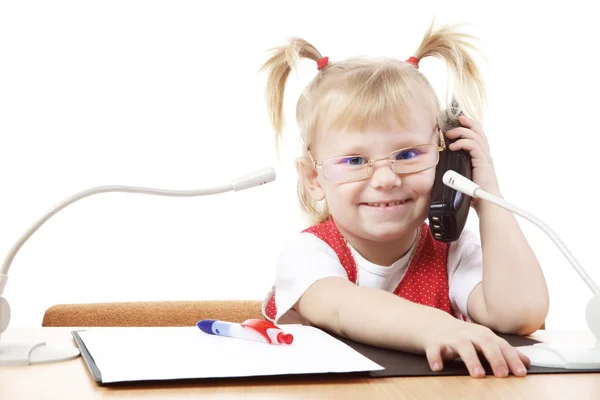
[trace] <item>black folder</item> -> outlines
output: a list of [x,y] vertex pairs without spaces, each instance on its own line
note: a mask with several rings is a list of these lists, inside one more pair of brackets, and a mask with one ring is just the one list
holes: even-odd
[[[375,371],[369,372],[372,377],[426,376],[451,376],[470,375],[463,362],[459,361],[445,361],[443,370],[439,372],[432,371],[425,356],[375,347],[353,341],[349,339],[333,335],[339,340],[345,343],[363,355],[385,368],[384,370]],[[541,367],[533,366],[528,367],[528,374],[561,373],[600,372],[600,368],[593,370],[585,370]],[[508,341],[512,346],[525,346],[532,345],[540,342],[533,339],[516,335],[497,334],[501,337]],[[488,376],[493,374],[490,366],[484,358],[480,357],[483,366]]]

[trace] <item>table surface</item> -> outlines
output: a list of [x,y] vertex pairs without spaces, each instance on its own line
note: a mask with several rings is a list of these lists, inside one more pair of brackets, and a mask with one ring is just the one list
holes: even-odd
[[[50,364],[20,367],[0,367],[0,399],[20,400],[25,399],[107,399],[120,398],[169,399],[191,398],[232,399],[367,399],[409,399],[456,398],[531,399],[535,398],[554,399],[576,398],[581,399],[600,399],[600,373],[550,374],[536,374],[521,378],[512,377],[475,379],[467,376],[370,378],[360,377],[286,377],[209,380],[182,383],[136,384],[114,387],[99,386],[91,377],[82,357],[73,360]],[[35,340],[58,344],[70,343],[74,345],[70,332],[76,328],[10,328],[2,336],[2,341],[16,340],[20,341]],[[592,347],[596,342],[591,333],[578,331],[538,331],[531,337],[544,342],[557,343],[565,341]]]

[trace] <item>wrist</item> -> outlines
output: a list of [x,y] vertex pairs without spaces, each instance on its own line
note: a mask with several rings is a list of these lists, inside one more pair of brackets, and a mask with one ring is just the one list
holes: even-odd
[[[473,198],[474,204],[473,208],[474,208],[478,216],[480,216],[481,211],[489,206],[494,206],[490,203],[480,198]],[[497,184],[487,185],[486,187],[480,186],[481,190],[485,191],[485,192],[498,198],[503,199],[503,197]]]
[[448,332],[459,328],[465,322],[454,317],[445,312],[441,311],[440,317],[430,324],[434,327],[425,330],[426,333],[421,336],[421,340],[419,344],[421,350],[424,352],[431,343],[439,342],[440,337],[445,337]]

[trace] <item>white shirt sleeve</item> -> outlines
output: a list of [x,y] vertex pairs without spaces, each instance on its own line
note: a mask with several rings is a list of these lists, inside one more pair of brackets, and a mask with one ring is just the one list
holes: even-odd
[[467,306],[469,296],[473,290],[482,280],[483,269],[482,262],[482,253],[479,239],[474,232],[465,229],[457,241],[450,244],[447,263],[449,284],[449,296],[452,308],[456,316],[464,315],[471,322]]
[[326,243],[312,233],[305,232],[299,234],[289,241],[277,258],[276,271],[276,294],[275,299],[277,311],[275,320],[277,324],[284,315],[284,323],[300,323],[304,322],[298,313],[292,308],[310,286],[323,278],[334,277],[349,278],[334,250]]

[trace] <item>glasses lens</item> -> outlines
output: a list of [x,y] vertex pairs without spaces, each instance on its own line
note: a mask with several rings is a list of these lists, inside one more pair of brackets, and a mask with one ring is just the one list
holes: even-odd
[[370,168],[368,160],[366,157],[358,156],[347,156],[345,157],[331,158],[322,161],[322,168],[325,179],[337,182],[346,182],[364,179],[368,177]]
[[392,170],[396,173],[403,174],[407,174],[416,172],[431,168],[437,164],[439,155],[438,148],[436,145],[430,144],[432,145],[422,145],[404,149],[395,152],[391,154],[392,164]]

